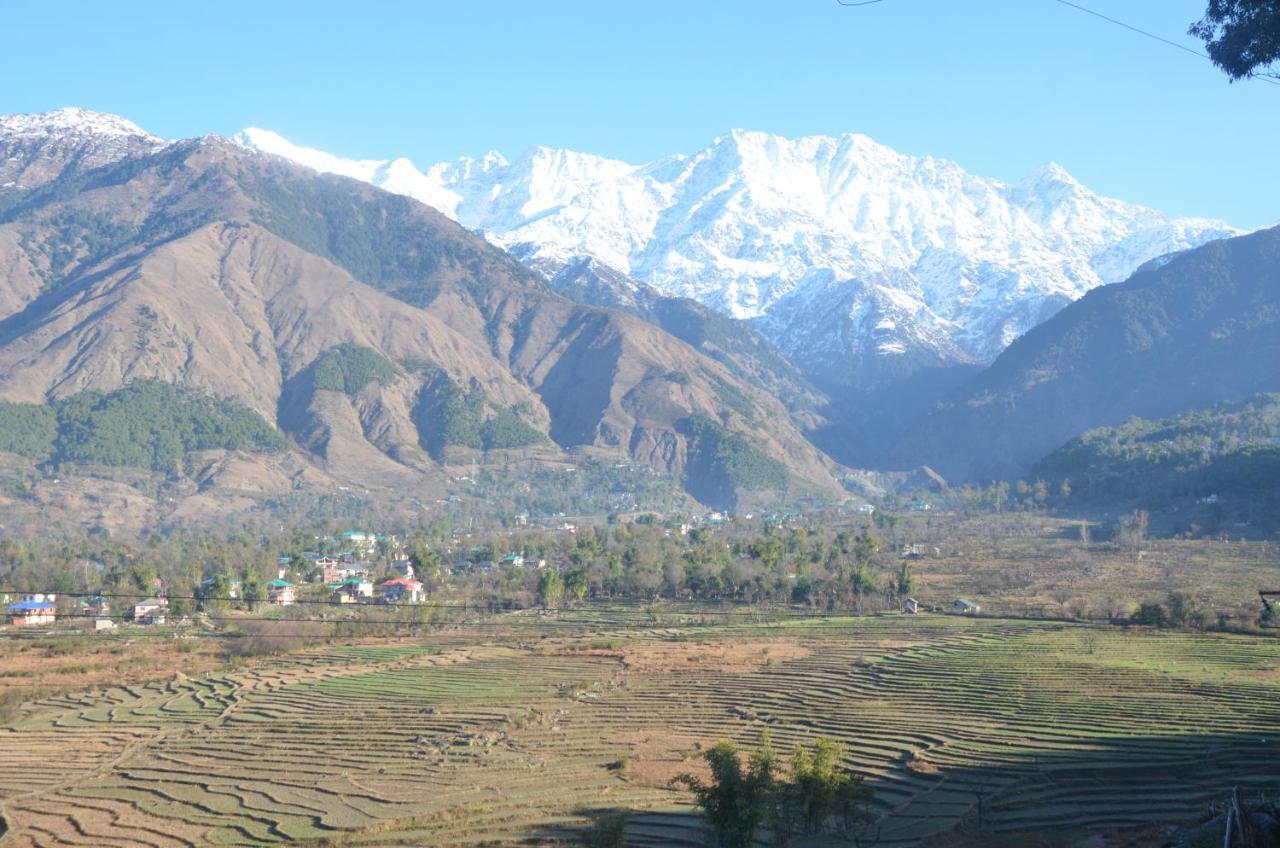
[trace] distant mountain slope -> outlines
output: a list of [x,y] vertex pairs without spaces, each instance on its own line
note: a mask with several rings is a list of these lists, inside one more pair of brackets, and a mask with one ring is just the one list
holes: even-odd
[[1132,417],[1159,419],[1280,389],[1280,227],[1209,244],[1143,268],[1126,282],[1097,289],[1013,343],[995,362],[927,416],[897,447],[894,458],[902,465],[928,464],[953,481],[1026,475],[1035,461],[1073,437],[1096,427],[1117,425]]
[[[821,411],[830,407],[830,400],[806,378],[802,372],[746,322],[732,318],[688,298],[665,295],[657,289],[627,276],[591,257],[573,258],[559,269],[547,268],[550,286],[579,302],[618,309],[649,321],[782,400],[796,422],[806,429],[815,429],[828,424]],[[535,260],[530,266],[538,271],[542,266]]]
[[1182,512],[1199,506],[1210,507],[1208,514],[1223,513],[1265,528],[1280,526],[1280,395],[1261,395],[1245,402],[1183,413],[1175,417],[1154,421],[1134,418],[1118,426],[1093,429],[1049,454],[1034,465],[1030,475],[1050,483],[1049,491],[1059,491],[1064,480],[1071,490],[1066,502],[1072,505],[1102,505],[1114,510],[1135,507],[1154,509],[1173,507]]
[[[550,458],[572,449],[632,458],[684,479],[690,491],[713,491],[719,505],[771,494],[781,485],[791,494],[837,495],[834,464],[808,443],[778,399],[657,326],[618,312],[574,303],[502,251],[420,203],[350,179],[322,175],[215,137],[157,144],[142,135],[137,146],[105,133],[99,146],[65,143],[60,114],[22,117],[23,135],[15,140],[0,134],[0,161],[13,150],[48,161],[36,178],[0,190],[0,400],[36,403],[152,378],[238,401],[282,427],[332,476],[372,486],[435,486],[444,479],[438,460],[465,457],[476,443],[450,443],[425,430],[443,423],[423,397],[447,383],[472,399],[484,446]],[[740,457],[746,449],[785,473],[728,478],[718,469],[710,487],[694,478],[707,463],[703,420],[713,421]],[[44,144],[32,146],[30,128],[44,120]]]
[[241,143],[329,172],[346,174],[421,200],[512,251],[553,278],[584,255],[670,295],[691,298],[733,317],[748,319],[817,383],[831,390],[876,390],[924,370],[986,363],[1023,332],[1099,284],[1122,280],[1145,261],[1239,232],[1220,222],[1176,217],[1098,196],[1053,164],[1014,184],[978,177],[943,159],[902,155],[861,135],[791,139],[735,129],[700,151],[639,166],[572,151],[536,147],[510,162],[496,153],[418,170],[406,159],[355,162],[292,144],[271,131],[249,128],[236,137]]

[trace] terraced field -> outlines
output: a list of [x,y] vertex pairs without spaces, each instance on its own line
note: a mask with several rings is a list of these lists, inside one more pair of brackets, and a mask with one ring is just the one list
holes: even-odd
[[411,642],[336,647],[279,658],[230,673],[134,688],[111,687],[33,703],[0,736],[0,806],[9,829],[3,845],[251,845],[286,842],[319,845],[479,845],[572,842],[591,810],[632,809],[627,842],[637,845],[700,845],[704,836],[686,795],[669,788],[671,776],[699,767],[699,748],[726,737],[750,747],[767,728],[780,750],[826,733],[846,742],[849,764],[869,778],[877,824],[866,836],[881,845],[914,846],[960,827],[1004,834],[1039,827],[1098,829],[1191,817],[1233,787],[1280,789],[1280,646],[1273,640],[1228,636],[1130,632],[1057,623],[894,616],[776,622],[640,622],[634,617],[564,613],[563,617],[524,616]]

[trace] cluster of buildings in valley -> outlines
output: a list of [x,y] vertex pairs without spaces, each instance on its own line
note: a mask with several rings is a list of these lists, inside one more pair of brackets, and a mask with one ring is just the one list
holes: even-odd
[[[263,602],[280,607],[296,604],[305,591],[315,601],[327,600],[335,604],[365,603],[416,604],[425,600],[425,588],[393,537],[351,530],[334,539],[327,540],[330,546],[343,548],[336,556],[304,551],[304,562],[311,564],[299,576],[295,557],[280,557],[275,578],[261,585]],[[32,593],[0,596],[5,624],[15,627],[49,626],[60,620],[90,620],[96,632],[117,628],[117,618],[140,626],[163,625],[171,618],[170,596],[159,577],[151,582],[152,596],[136,599],[132,596],[101,593],[89,596],[64,596],[60,604],[57,593]],[[244,601],[244,586],[241,580],[227,577],[208,577],[201,581],[184,601]],[[372,561],[379,552],[395,554],[390,576]],[[113,609],[111,597],[122,599],[118,609]]]

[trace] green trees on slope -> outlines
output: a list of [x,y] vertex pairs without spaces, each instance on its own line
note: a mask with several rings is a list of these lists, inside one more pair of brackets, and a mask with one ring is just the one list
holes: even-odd
[[524,421],[515,410],[490,402],[478,384],[464,389],[442,374],[422,388],[414,413],[414,420],[420,434],[423,446],[439,460],[447,447],[466,447],[484,451],[532,446],[545,442],[547,437]]
[[139,380],[110,393],[88,391],[57,402],[51,407],[32,404],[0,404],[0,449],[39,460],[143,468],[158,471],[172,471],[189,451],[220,449],[272,453],[284,450],[288,441],[257,413],[233,401],[211,398],[157,380]]
[[1073,503],[1142,504],[1157,507],[1173,502],[1232,492],[1238,499],[1275,500],[1280,490],[1280,395],[1260,395],[1244,403],[1188,412],[1166,420],[1131,419],[1122,425],[1093,429],[1046,456],[1032,470],[1033,475],[1048,481],[1050,490],[1069,493]]
[[381,385],[389,384],[397,374],[395,365],[372,349],[347,342],[328,349],[317,358],[312,366],[312,384],[314,389],[337,391],[353,396],[374,380]]
[[0,403],[0,450],[35,459],[46,459],[52,455],[55,440],[57,436],[57,416],[52,408],[32,404]]
[[694,495],[709,503],[720,503],[728,500],[733,489],[760,490],[784,490],[788,481],[787,466],[757,448],[747,437],[729,430],[708,417],[696,415],[684,420],[683,427],[689,439],[690,457],[686,476],[700,481]]

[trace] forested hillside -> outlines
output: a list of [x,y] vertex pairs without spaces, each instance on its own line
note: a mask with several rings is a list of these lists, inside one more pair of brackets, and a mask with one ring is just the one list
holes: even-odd
[[898,444],[893,460],[904,468],[928,463],[951,482],[1021,477],[1043,455],[1092,428],[1118,426],[1132,417],[1159,419],[1224,403],[1239,403],[1261,393],[1280,390],[1280,227],[1213,243],[1146,266],[1125,282],[1096,289],[1014,342],[995,362],[947,398]]
[[289,442],[258,414],[233,401],[211,398],[159,380],[140,380],[112,392],[87,391],[47,406],[19,403],[0,403],[0,449],[39,461],[130,467],[169,472],[179,466],[188,452],[217,449],[276,454],[287,449]]
[[1227,519],[1270,527],[1280,524],[1280,395],[1263,395],[1244,403],[1194,411],[1164,420],[1133,419],[1119,426],[1091,430],[1053,452],[1034,465],[1031,476],[1051,483],[1050,491],[1059,491],[1066,480],[1072,505],[1129,506],[1154,509],[1200,509],[1219,525]]

